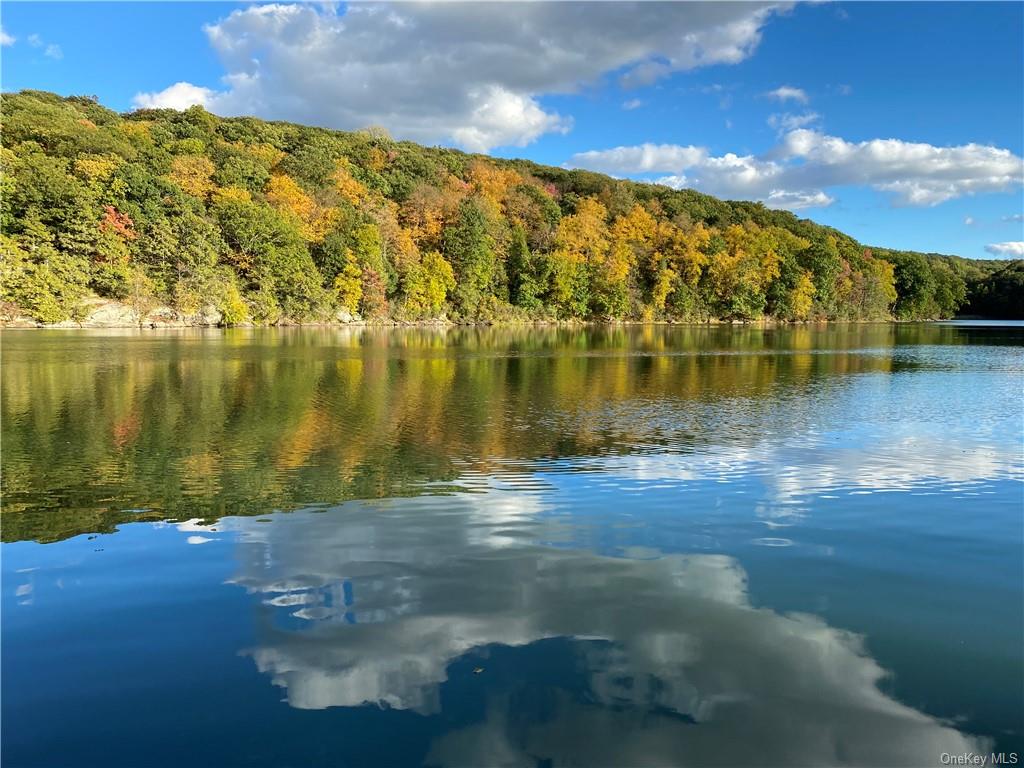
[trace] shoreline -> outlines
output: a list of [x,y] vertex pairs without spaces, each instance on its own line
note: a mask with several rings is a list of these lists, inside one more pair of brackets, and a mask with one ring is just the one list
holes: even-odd
[[[192,315],[184,315],[166,304],[149,309],[140,323],[136,311],[122,302],[94,297],[81,306],[88,311],[81,320],[66,320],[54,323],[42,323],[24,314],[0,320],[0,330],[88,330],[121,329],[153,330],[178,329],[281,328],[437,328],[462,327],[560,327],[661,326],[739,326],[772,327],[803,326],[841,323],[852,324],[936,322],[944,318],[926,318],[903,320],[891,317],[882,319],[826,319],[786,320],[768,317],[747,320],[714,318],[704,320],[584,319],[503,318],[491,320],[454,320],[446,317],[412,320],[388,318],[367,320],[340,310],[334,319],[303,322],[284,318],[272,323],[248,322],[224,324],[220,313],[211,307],[206,307]],[[949,320],[996,320],[1000,319],[975,317],[945,318]]]
[[483,321],[430,320],[410,321],[390,320],[368,321],[329,321],[258,323],[247,322],[235,324],[161,323],[140,324],[132,323],[76,323],[72,321],[48,324],[25,320],[10,322],[0,322],[0,331],[133,330],[143,331],[186,330],[289,329],[410,329],[489,328],[506,328],[633,327],[673,326],[684,327],[751,327],[772,328],[835,325],[867,325],[878,324],[897,325],[959,321],[1000,322],[1013,320],[1002,318],[970,317],[926,318],[907,320],[894,318],[870,320],[860,319],[824,319],[793,321],[764,318],[749,320],[724,320],[715,318],[707,320],[583,320],[577,319],[555,320],[505,320]]

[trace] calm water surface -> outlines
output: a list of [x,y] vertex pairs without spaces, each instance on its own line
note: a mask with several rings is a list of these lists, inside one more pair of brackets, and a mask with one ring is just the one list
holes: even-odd
[[942,753],[1020,750],[1024,741],[1024,459],[1024,326],[933,324],[767,328],[699,328],[364,330],[317,329],[156,332],[5,332],[2,339],[2,762],[5,768],[47,766],[381,766],[939,765]]

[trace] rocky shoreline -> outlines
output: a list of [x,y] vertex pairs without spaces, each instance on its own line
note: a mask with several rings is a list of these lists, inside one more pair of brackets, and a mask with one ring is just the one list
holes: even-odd
[[[134,328],[145,329],[174,328],[205,328],[224,327],[222,313],[213,306],[204,307],[194,314],[184,314],[167,305],[153,307],[140,317],[138,311],[130,305],[114,300],[92,297],[82,301],[78,320],[69,319],[56,323],[43,323],[24,315],[16,315],[0,319],[0,328],[74,329]],[[369,324],[358,316],[341,310],[331,320],[311,323],[301,323],[287,319],[282,319],[273,325],[364,325]],[[231,325],[233,327],[253,327],[266,324],[245,322]],[[431,324],[444,323],[443,321],[431,321]]]
[[[129,305],[115,300],[92,297],[83,301],[79,320],[67,320],[56,323],[43,323],[24,315],[0,317],[0,328],[9,329],[129,329],[224,328],[222,313],[212,306],[208,306],[191,315],[181,313],[166,304],[149,309],[140,319],[137,311]],[[538,326],[573,325],[625,325],[672,324],[781,326],[815,324],[834,321],[808,321],[796,322],[765,318],[747,321],[710,318],[704,321],[655,321],[631,320],[585,321],[581,320],[507,319],[488,321],[457,321],[444,317],[420,320],[402,320],[391,318],[368,320],[340,309],[331,319],[298,322],[284,317],[273,323],[246,322],[233,324],[229,327],[251,327],[334,326],[417,327],[473,325],[534,325]],[[892,318],[878,321],[851,320],[842,322],[858,323],[877,322],[901,322]]]

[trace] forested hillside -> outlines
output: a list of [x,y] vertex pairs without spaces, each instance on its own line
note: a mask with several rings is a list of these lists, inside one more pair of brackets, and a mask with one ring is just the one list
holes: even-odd
[[247,118],[221,119],[203,110],[143,110],[120,116],[87,98],[28,91],[2,97],[2,314],[52,322],[80,318],[84,299],[93,294],[126,302],[141,318],[156,305],[168,305],[187,318],[212,309],[223,324],[319,321],[356,314],[368,320],[648,319],[902,319],[950,317],[967,302],[969,287],[976,306],[1004,313],[1019,307],[1020,263],[980,262],[863,246],[845,234],[751,202],[725,202],[703,194],[515,161],[506,161],[392,140],[382,131],[339,132]]

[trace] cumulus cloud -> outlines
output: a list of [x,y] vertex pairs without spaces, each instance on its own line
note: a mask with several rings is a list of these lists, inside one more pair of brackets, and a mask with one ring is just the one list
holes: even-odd
[[196,86],[186,82],[178,82],[161,91],[153,93],[137,93],[132,103],[138,108],[167,108],[183,110],[196,105],[207,107],[213,102],[216,92],[208,88]]
[[188,98],[221,115],[249,114],[346,129],[382,124],[396,136],[424,142],[454,142],[477,152],[504,145],[525,145],[545,133],[569,130],[572,121],[540,103],[545,94],[570,93],[613,72],[626,87],[648,84],[671,73],[709,65],[737,63],[750,55],[760,40],[762,26],[784,6],[774,4],[546,3],[524,4],[426,3],[389,5],[349,4],[343,11],[305,4],[257,5],[240,9],[204,29],[226,72],[223,89],[212,91],[185,82],[161,91],[137,94],[136,106],[173,106]]
[[976,220],[971,216],[966,216],[964,219],[964,225],[967,226],[973,226],[976,222]]
[[782,102],[793,101],[803,104],[807,104],[809,100],[808,96],[804,90],[792,86],[784,85],[764,94],[769,98]]
[[639,99],[631,99],[626,101],[622,104],[622,108],[626,110],[633,110],[643,106],[644,102]]
[[449,132],[456,143],[472,151],[485,152],[494,146],[507,145],[525,146],[546,132],[567,132],[571,126],[571,119],[563,118],[557,114],[545,112],[534,99],[508,90],[500,86],[494,85],[468,93],[473,106],[468,115],[468,124],[451,128]]
[[1013,222],[1024,222],[1024,214],[1014,214],[1012,215],[1004,216],[1002,221]]
[[793,209],[824,206],[833,202],[826,189],[843,186],[865,186],[891,194],[896,205],[931,206],[951,199],[982,193],[1005,191],[1020,185],[1024,179],[1022,159],[1006,149],[976,144],[946,147],[888,139],[851,142],[813,130],[800,128],[786,133],[777,145],[762,156],[727,154],[714,157],[701,147],[672,145],[644,145],[583,152],[573,156],[567,165],[621,174],[666,173],[655,181],[673,187],[691,187],[725,198],[759,200],[770,206]]
[[16,42],[16,38],[10,35],[0,27],[0,45],[4,46],[8,46],[12,45]]
[[867,184],[877,189],[894,193],[897,203],[910,205],[934,205],[951,199],[979,193],[1002,191],[1022,183],[1024,179],[1024,163],[1009,150],[973,143],[951,147],[942,147],[893,139],[878,139],[860,142],[851,142],[810,130],[797,130],[788,134],[783,143],[781,155],[787,160],[798,160],[800,165],[791,169],[797,178],[802,177],[820,187],[847,184]]
[[55,60],[59,60],[63,58],[63,53],[61,47],[56,44],[47,44],[44,50],[44,55]]
[[985,250],[989,253],[1001,257],[1024,258],[1024,241],[1007,241],[1009,242],[994,243],[985,246]]
[[614,175],[619,174],[680,171],[697,165],[707,160],[707,150],[701,147],[646,143],[638,146],[623,146],[608,150],[592,151],[575,154],[570,162],[571,165]]

